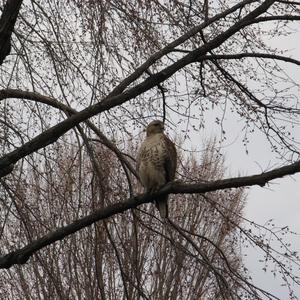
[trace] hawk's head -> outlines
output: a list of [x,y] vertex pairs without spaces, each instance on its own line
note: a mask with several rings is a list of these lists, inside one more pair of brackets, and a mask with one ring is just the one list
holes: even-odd
[[164,129],[164,125],[162,121],[158,120],[155,120],[148,124],[148,125],[146,129],[147,136],[148,136],[159,133],[163,133]]

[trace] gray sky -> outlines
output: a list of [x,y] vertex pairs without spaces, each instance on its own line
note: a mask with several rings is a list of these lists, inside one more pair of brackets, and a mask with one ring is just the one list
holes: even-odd
[[[299,191],[300,179],[300,174],[283,178],[272,181],[269,185],[264,188],[258,187],[251,187],[248,191],[248,195],[247,204],[245,208],[245,217],[260,224],[265,224],[268,220],[273,219],[274,225],[280,227],[289,226],[290,230],[299,234],[286,236],[285,239],[291,243],[291,250],[300,251],[300,195]],[[249,146],[249,154],[247,155],[241,148],[240,143],[236,143],[224,150],[226,161],[226,165],[230,167],[230,171],[233,175],[237,175],[238,170],[242,175],[248,175],[260,173],[261,169],[268,169],[273,166],[276,159],[262,136],[257,136],[255,142],[253,139]],[[255,250],[247,250],[248,256],[245,260],[248,267],[251,271],[254,283],[272,292],[281,299],[289,299],[287,288],[280,286],[280,282],[269,272],[262,271],[263,264],[258,263],[259,256]],[[298,31],[298,34],[270,41],[271,44],[280,49],[281,48],[292,49],[289,53],[293,58],[300,60],[300,24],[293,24]],[[297,79],[299,84],[300,72],[300,68],[286,64],[285,67],[289,75]],[[300,286],[292,286],[296,292],[296,296],[300,297]],[[294,273],[300,277],[300,269],[294,269]],[[296,138],[300,139],[300,132],[296,132]]]
[[[294,234],[284,236],[285,241],[291,243],[290,249],[296,251],[300,251],[300,224],[299,217],[300,207],[299,194],[300,174],[273,180],[264,188],[258,186],[250,187],[247,191],[248,195],[245,210],[245,217],[250,220],[262,225],[267,223],[271,218],[275,227],[283,227],[288,226],[291,231],[298,233],[298,235]],[[261,174],[261,168],[265,169],[274,161],[268,147],[259,138],[257,143],[253,142],[249,145],[249,153],[248,155],[236,144],[226,151],[224,151],[226,159],[225,162],[227,166],[230,166],[229,171],[233,176],[238,174],[237,170],[242,175]],[[281,299],[289,299],[287,288],[281,287],[280,274],[275,279],[270,270],[273,266],[269,264],[270,268],[267,272],[262,271],[264,264],[258,261],[262,258],[261,253],[254,249],[245,249],[244,251],[247,255],[244,259],[253,279],[253,282],[259,286],[273,293]],[[293,286],[297,296],[300,296],[300,286]],[[294,269],[294,273],[300,277],[300,269]],[[280,250],[277,243],[272,244]]]
[[[291,250],[300,251],[300,195],[299,191],[300,179],[300,173],[291,177],[287,177],[275,180],[266,188],[254,187],[250,188],[247,204],[245,211],[246,217],[261,224],[265,224],[269,219],[273,219],[274,225],[280,227],[289,226],[291,231],[298,233],[298,235],[290,235],[285,237],[291,244]],[[275,293],[281,299],[289,299],[286,287],[281,287],[279,281],[269,272],[266,273],[261,271],[262,265],[257,263],[257,257],[253,251],[249,251],[249,254],[253,254],[248,257],[246,261],[249,268],[252,272],[255,283],[264,288]],[[244,170],[246,166],[248,175],[256,170],[253,162],[258,159],[265,162],[263,167],[267,166],[268,161],[271,161],[272,155],[267,147],[260,142],[251,146],[249,161],[241,157],[244,167],[238,169]],[[271,44],[280,49],[284,47],[291,50],[290,54],[296,59],[300,60],[300,24],[293,24],[299,33],[288,37],[283,37],[277,40],[270,41]],[[297,78],[299,84],[300,72],[300,68],[290,65],[286,65],[286,70],[293,78]],[[300,297],[300,286],[293,286],[296,296]],[[231,162],[236,159],[232,155],[228,153],[228,157]],[[294,269],[294,273],[300,277],[300,269]],[[296,132],[296,137],[299,141],[300,137],[300,132]]]
[[[245,217],[250,220],[262,225],[266,224],[268,220],[273,219],[273,223],[275,227],[283,227],[288,226],[290,230],[298,234],[287,235],[283,237],[286,241],[291,243],[290,249],[296,251],[300,250],[300,195],[299,191],[300,179],[300,174],[283,178],[272,181],[264,188],[256,186],[247,189],[248,196],[245,211]],[[240,129],[241,123],[231,115],[227,113],[227,119],[224,120],[224,128],[226,131],[226,141],[222,143],[221,151],[225,157],[225,164],[227,168],[227,176],[231,177],[258,174],[264,171],[277,167],[282,166],[282,162],[271,150],[264,136],[258,132],[251,136],[251,140],[248,146],[248,155],[242,142],[243,136]],[[275,278],[270,271],[271,267],[266,272],[262,271],[264,264],[258,262],[263,257],[254,249],[248,249],[244,251],[247,255],[244,259],[253,279],[253,282],[283,300],[290,299],[287,288],[281,286],[280,275]],[[294,28],[299,29],[296,34],[278,39],[269,41],[269,44],[279,49],[291,49],[284,55],[300,60],[300,24],[295,24]],[[220,128],[217,128],[214,123],[216,112],[212,111],[205,117],[206,123],[206,128],[192,139],[192,143],[196,148],[198,141],[216,136],[220,140]],[[286,72],[299,84],[300,72],[299,66],[284,63],[283,65]],[[300,300],[300,286],[291,286],[297,295]],[[300,267],[292,272],[300,277]],[[296,140],[300,140],[300,132],[296,132],[295,135]],[[299,99],[299,90],[297,96]]]

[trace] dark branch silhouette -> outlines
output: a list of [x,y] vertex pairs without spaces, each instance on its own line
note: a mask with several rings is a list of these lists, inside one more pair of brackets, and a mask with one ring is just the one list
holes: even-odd
[[190,194],[197,193],[203,194],[209,192],[226,189],[243,187],[256,185],[263,186],[270,181],[287,175],[291,175],[300,172],[300,160],[298,162],[260,174],[250,176],[231,178],[204,183],[184,184],[186,183],[173,182],[168,184],[157,193],[151,195],[147,194],[140,195],[130,198],[125,201],[116,203],[95,211],[89,215],[77,220],[70,224],[60,228],[36,240],[24,247],[1,257],[0,258],[0,268],[9,268],[13,265],[26,263],[31,256],[37,251],[78,231],[98,221],[106,219],[116,214],[122,213],[130,209],[135,208],[142,204],[151,202],[157,197],[161,195],[174,193],[172,194],[186,193]]
[[1,16],[0,23],[0,65],[1,65],[6,57],[10,53],[11,49],[11,38],[14,27],[17,19],[22,2],[22,0],[8,0],[5,5]]
[[231,27],[218,35],[209,42],[198,48],[192,51],[185,56],[169,66],[133,87],[123,92],[124,88],[134,80],[140,75],[142,70],[146,72],[145,66],[143,65],[116,87],[107,97],[95,104],[73,115],[69,118],[56,125],[40,134],[22,146],[0,158],[0,177],[7,175],[11,166],[21,159],[32,153],[53,143],[60,137],[75,126],[91,117],[120,105],[144,93],[169,78],[179,70],[192,63],[199,61],[200,58],[223,43],[229,38],[246,26],[258,16],[267,10],[275,1],[273,0],[267,0]]

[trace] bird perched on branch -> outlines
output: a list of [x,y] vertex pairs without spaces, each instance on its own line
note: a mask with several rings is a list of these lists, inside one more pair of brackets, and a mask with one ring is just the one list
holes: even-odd
[[[158,120],[154,120],[146,127],[146,138],[141,145],[138,153],[137,162],[137,170],[142,184],[148,193],[154,193],[167,183],[174,180],[177,162],[177,155],[175,145],[164,133],[164,123]],[[164,195],[155,200],[156,205],[163,220],[168,217],[168,208],[167,203],[168,195]]]

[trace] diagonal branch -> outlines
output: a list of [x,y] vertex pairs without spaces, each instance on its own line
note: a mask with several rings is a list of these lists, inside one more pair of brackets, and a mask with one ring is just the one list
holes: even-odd
[[[73,115],[79,112],[74,109],[60,102],[54,98],[42,95],[38,93],[34,92],[25,91],[17,89],[4,89],[0,91],[0,101],[4,99],[12,98],[16,98],[23,99],[45,104],[60,110],[69,115]],[[119,150],[117,146],[106,137],[99,128],[94,125],[90,120],[86,120],[85,123],[100,139],[100,142],[112,151],[113,151],[120,161],[122,165],[127,167],[134,176],[138,178],[135,168],[132,165],[126,158],[123,153]],[[125,173],[127,171],[124,169]]]
[[174,194],[185,193],[189,194],[196,193],[202,194],[219,190],[257,185],[263,186],[270,181],[287,175],[291,175],[300,172],[300,161],[299,161],[292,164],[266,172],[260,174],[249,176],[232,178],[203,183],[199,183],[189,184],[177,182],[171,182],[164,187],[157,193],[151,195],[149,194],[145,194],[132,197],[124,201],[113,204],[101,209],[96,210],[89,215],[77,220],[66,226],[59,228],[36,240],[24,247],[1,257],[0,258],[0,268],[9,268],[13,265],[26,263],[31,256],[37,251],[78,231],[98,221],[106,219],[114,215],[125,212],[130,209],[135,208],[142,204],[151,202],[159,196],[172,193]]
[[206,20],[202,23],[193,27],[184,34],[175,40],[166,45],[164,48],[158,51],[152,55],[130,75],[126,78],[114,89],[110,95],[114,95],[118,94],[122,92],[132,83],[137,79],[145,72],[155,63],[164,56],[171,52],[177,47],[185,42],[189,39],[194,36],[200,32],[205,28],[210,25],[234,12],[239,9],[240,9],[248,4],[255,2],[257,0],[244,0],[231,7],[220,13]]
[[[267,0],[231,27],[217,36],[209,42],[194,50],[179,60],[133,87],[119,94],[118,95],[115,89],[110,95],[99,102],[73,115],[69,118],[56,125],[40,134],[31,140],[15,150],[3,156],[0,160],[0,177],[2,177],[9,173],[8,168],[10,167],[22,158],[54,142],[64,134],[78,124],[97,114],[123,104],[149,90],[166,80],[181,69],[190,64],[199,60],[199,57],[206,55],[206,53],[218,47],[233,35],[246,26],[254,19],[266,11],[276,0]],[[127,79],[119,85],[121,86]]]

